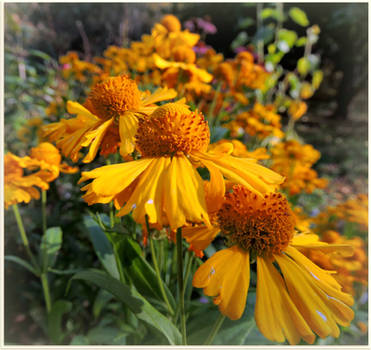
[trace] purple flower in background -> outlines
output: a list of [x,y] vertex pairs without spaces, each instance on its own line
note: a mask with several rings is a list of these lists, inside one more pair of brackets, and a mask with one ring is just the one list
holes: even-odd
[[214,24],[201,18],[197,18],[196,21],[198,28],[202,29],[206,34],[215,34],[217,31],[217,29]]
[[208,50],[212,48],[211,47],[207,45],[203,44],[204,45],[198,45],[193,47],[193,51],[197,54],[201,56],[205,55]]
[[200,303],[205,304],[209,303],[209,299],[203,296],[199,299],[199,301]]
[[193,21],[194,20],[189,20],[185,22],[184,25],[185,28],[192,32],[195,30],[195,25]]

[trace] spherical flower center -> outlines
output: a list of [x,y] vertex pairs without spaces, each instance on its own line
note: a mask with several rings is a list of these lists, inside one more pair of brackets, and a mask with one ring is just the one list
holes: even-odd
[[137,148],[144,157],[153,157],[172,156],[191,153],[193,150],[202,151],[206,151],[210,141],[210,137],[208,125],[201,112],[190,112],[186,106],[174,103],[170,103],[156,109],[149,118],[145,118],[139,119],[139,124],[136,137]]
[[226,193],[224,202],[218,213],[218,221],[222,232],[232,244],[237,244],[242,248],[251,252],[259,256],[269,256],[273,254],[280,254],[288,245],[294,234],[295,219],[287,201],[280,193],[274,193],[266,194],[263,199],[242,186],[238,185],[233,187],[233,192]]
[[36,159],[42,161],[42,160],[51,165],[55,165],[59,166],[61,162],[61,156],[58,150],[55,146],[50,143],[46,142],[43,142],[36,147],[32,148],[30,152],[30,157]]
[[103,119],[108,119],[122,115],[125,111],[138,109],[140,105],[140,92],[134,80],[130,79],[126,76],[122,75],[123,76],[111,77],[103,82],[96,85],[92,90],[88,98],[87,104],[95,115]]

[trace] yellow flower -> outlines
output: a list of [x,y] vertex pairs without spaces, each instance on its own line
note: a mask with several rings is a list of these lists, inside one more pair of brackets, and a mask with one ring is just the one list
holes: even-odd
[[57,147],[61,149],[63,154],[76,162],[80,156],[79,152],[82,147],[89,147],[89,151],[82,162],[89,163],[94,159],[100,147],[103,155],[115,152],[121,140],[120,154],[124,156],[134,151],[134,138],[137,128],[139,115],[148,115],[157,107],[154,103],[176,97],[176,91],[169,89],[158,89],[151,95],[141,92],[134,81],[124,75],[116,77],[111,77],[96,85],[92,90],[84,106],[76,102],[68,101],[67,106],[67,111],[72,114],[77,114],[77,117],[70,119],[63,119],[59,122],[49,124],[43,127],[43,134],[51,141],[56,141]]
[[167,14],[162,18],[161,23],[169,32],[179,32],[181,29],[181,24],[177,17],[173,16],[175,15]]
[[37,199],[41,196],[35,186],[45,190],[49,188],[49,184],[35,174],[24,176],[23,169],[25,167],[22,163],[22,159],[9,152],[4,157],[4,195],[5,207],[7,210],[9,206],[22,202],[29,203],[31,199]]
[[244,112],[240,113],[235,120],[225,125],[231,132],[232,137],[237,137],[241,132],[245,132],[252,136],[255,136],[261,139],[271,136],[282,138],[284,134],[281,129],[281,119],[280,115],[275,112],[274,107],[270,105],[264,106],[259,103],[255,103],[251,111]]
[[121,209],[117,216],[125,215],[133,211],[133,219],[144,225],[146,214],[150,224],[157,224],[161,227],[169,225],[172,230],[183,226],[188,222],[203,223],[210,224],[206,208],[203,181],[196,169],[200,167],[206,167],[209,171],[212,185],[218,193],[224,190],[223,175],[234,183],[241,183],[260,195],[275,188],[284,179],[275,173],[257,164],[256,160],[237,158],[230,155],[233,150],[233,144],[228,150],[207,152],[210,138],[208,125],[202,114],[197,111],[191,113],[186,106],[181,104],[171,103],[156,109],[150,117],[140,119],[136,137],[137,148],[142,155],[142,159],[125,163],[106,166],[87,172],[83,172],[80,182],[92,179],[94,180],[81,190],[87,191],[83,198],[90,204],[96,203],[107,203],[113,200],[117,209]]
[[341,291],[341,287],[328,271],[323,270],[314,264],[296,249],[304,246],[312,249],[331,250],[342,247],[334,247],[325,243],[315,243],[302,235],[294,236],[295,221],[286,199],[279,193],[269,193],[262,198],[241,186],[234,186],[232,192],[228,192],[217,215],[219,229],[225,237],[230,248],[219,251],[206,261],[196,272],[193,279],[193,286],[203,288],[206,295],[212,296],[221,313],[234,320],[241,317],[245,308],[250,280],[250,266],[256,261],[257,269],[257,277],[255,319],[258,327],[264,336],[273,341],[282,342],[286,339],[292,344],[297,344],[301,338],[311,344],[315,341],[315,332],[322,338],[329,336],[338,337],[340,333],[337,325],[348,326],[355,315],[348,306],[353,305],[353,298]]
[[60,172],[69,174],[76,173],[79,169],[76,167],[72,167],[64,163],[61,163],[62,158],[60,154],[58,149],[52,144],[47,142],[43,142],[36,147],[32,148],[30,152],[30,156],[25,157],[21,158],[20,163],[25,167],[31,170],[39,169],[39,171],[34,174],[39,177],[44,181],[49,182],[53,181],[59,176]]
[[299,119],[306,113],[307,109],[307,104],[304,102],[299,100],[297,101],[292,101],[288,110],[289,115],[295,120],[295,121]]

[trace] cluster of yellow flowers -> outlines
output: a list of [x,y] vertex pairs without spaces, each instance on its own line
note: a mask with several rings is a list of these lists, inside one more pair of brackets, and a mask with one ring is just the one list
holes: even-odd
[[[61,59],[66,76],[73,73],[76,79],[84,82],[86,70],[95,74],[94,83],[84,103],[67,101],[67,112],[77,116],[42,126],[42,136],[54,143],[64,156],[76,162],[83,156],[83,163],[91,163],[99,153],[104,156],[119,152],[125,162],[99,167],[82,173],[79,183],[85,182],[83,199],[89,204],[113,202],[118,217],[131,214],[135,221],[152,229],[167,229],[169,234],[182,228],[182,235],[199,256],[219,233],[225,240],[227,248],[217,252],[199,267],[193,279],[193,286],[204,289],[205,294],[212,297],[220,312],[232,319],[240,319],[245,308],[250,279],[250,271],[256,262],[257,276],[256,322],[263,335],[272,341],[297,343],[302,339],[313,344],[316,335],[339,337],[339,325],[348,326],[353,318],[352,297],[344,292],[332,274],[313,263],[301,251],[313,253],[337,251],[349,257],[349,247],[336,241],[319,242],[314,234],[296,234],[297,219],[284,195],[278,192],[280,185],[292,194],[324,187],[326,183],[310,167],[319,159],[319,152],[309,145],[302,145],[295,141],[279,142],[272,149],[272,171],[257,162],[270,157],[263,147],[251,152],[239,140],[222,140],[211,145],[209,123],[200,109],[192,108],[185,102],[195,101],[195,96],[220,95],[221,99],[231,97],[243,104],[248,103],[243,89],[263,89],[268,74],[262,66],[255,64],[252,54],[244,51],[231,61],[222,62],[222,57],[211,51],[201,59],[197,59],[193,47],[199,40],[199,36],[181,28],[180,20],[169,14],[138,42],[133,42],[130,48],[109,47],[104,54],[105,58],[95,61],[103,67],[86,64],[71,53]],[[6,157],[6,206],[38,197],[37,186],[43,189],[62,172],[72,173],[78,170],[61,163],[59,151],[51,143],[43,143],[31,150],[30,157],[19,158],[9,153]],[[253,109],[242,113],[227,125],[233,133],[241,127],[244,132],[262,139],[271,136],[283,138],[280,120],[273,107],[255,103]],[[140,90],[138,83],[163,86],[152,93]],[[218,93],[211,83],[214,76],[220,78],[223,85]],[[30,175],[24,176],[22,168],[38,171]],[[207,181],[200,176],[200,168],[209,174]],[[177,96],[183,97],[174,102],[158,105]],[[291,112],[295,119],[301,113]],[[137,74],[130,77],[132,70]]]
[[310,167],[320,158],[320,152],[314,149],[313,146],[308,144],[304,145],[295,140],[291,140],[279,143],[278,143],[273,146],[271,150],[272,156],[272,169],[284,176],[286,179],[282,187],[288,191],[292,196],[303,191],[307,193],[312,193],[315,188],[325,188],[327,185],[327,180],[322,178],[318,178],[317,172]]

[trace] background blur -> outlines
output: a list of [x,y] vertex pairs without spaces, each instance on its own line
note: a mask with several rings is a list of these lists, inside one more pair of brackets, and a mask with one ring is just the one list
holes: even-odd
[[[149,33],[154,23],[159,21],[164,14],[173,13],[184,23],[192,18],[201,17],[210,21],[217,27],[217,33],[204,36],[204,41],[227,58],[235,56],[236,38],[247,38],[256,32],[255,19],[258,8],[256,4],[157,3],[127,4],[79,3],[24,3],[14,4],[6,3],[5,8],[5,82],[5,149],[19,154],[20,148],[16,135],[24,120],[44,113],[43,108],[51,101],[45,100],[43,90],[54,81],[53,75],[46,69],[56,69],[49,57],[55,60],[69,51],[77,51],[81,59],[88,60],[101,55],[109,45],[127,46],[131,40],[137,40],[145,33]],[[285,10],[297,6],[306,12],[310,22],[319,26],[321,30],[320,39],[314,48],[321,56],[321,68],[324,73],[323,83],[313,97],[308,100],[308,113],[298,123],[298,130],[305,142],[313,145],[322,155],[315,168],[319,173],[333,179],[326,191],[335,195],[328,200],[339,201],[354,193],[367,193],[368,85],[368,3],[313,4],[308,3],[284,4]],[[33,343],[42,333],[30,316],[25,313],[32,297],[35,281],[30,280],[30,275],[13,265],[6,269],[6,277],[13,282],[6,284],[6,338],[19,344]],[[91,255],[84,255],[84,246],[74,246],[64,254],[75,256],[76,264],[91,266]],[[7,252],[16,255],[22,255],[22,247],[16,245],[15,233],[6,237]],[[300,56],[293,51],[283,62],[287,67],[294,66]],[[16,268],[17,280],[10,277]],[[81,300],[83,309],[89,306]],[[19,299],[19,290],[25,294]],[[91,316],[86,312],[82,318]],[[303,34],[295,27],[299,36]]]

